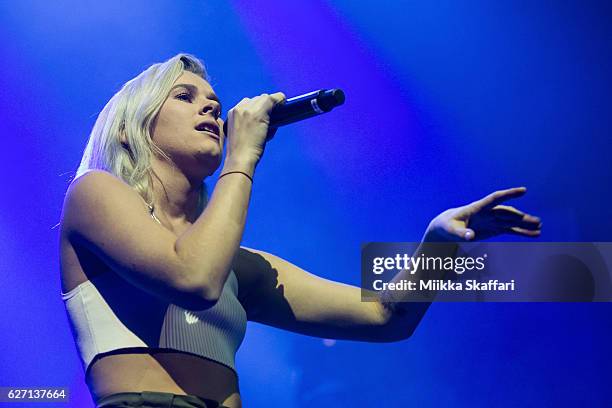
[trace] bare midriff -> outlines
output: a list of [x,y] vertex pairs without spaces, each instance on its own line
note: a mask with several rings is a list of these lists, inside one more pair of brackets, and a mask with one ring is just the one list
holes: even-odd
[[236,373],[228,367],[219,363],[199,357],[178,352],[155,351],[151,353],[137,353],[108,355],[94,361],[89,369],[86,381],[96,404],[103,398],[109,395],[117,393],[151,391],[173,393],[179,395],[193,395],[217,401],[222,405],[231,408],[241,408],[241,401]]

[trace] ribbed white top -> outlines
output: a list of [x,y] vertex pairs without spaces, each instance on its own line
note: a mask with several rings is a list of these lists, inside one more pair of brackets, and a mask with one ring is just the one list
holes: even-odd
[[119,352],[123,349],[142,348],[169,349],[198,355],[218,362],[235,370],[235,355],[244,337],[246,329],[246,313],[238,299],[238,281],[232,270],[225,284],[221,297],[213,307],[200,311],[190,311],[173,304],[166,303],[132,285],[113,272],[107,272],[82,283],[67,293],[61,293],[77,348],[86,373],[94,357]]

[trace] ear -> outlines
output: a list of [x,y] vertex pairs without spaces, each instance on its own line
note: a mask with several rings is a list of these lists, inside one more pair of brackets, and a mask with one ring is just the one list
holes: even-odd
[[129,145],[127,139],[127,135],[126,133],[124,124],[122,124],[120,125],[119,134],[120,142],[123,147],[129,150]]

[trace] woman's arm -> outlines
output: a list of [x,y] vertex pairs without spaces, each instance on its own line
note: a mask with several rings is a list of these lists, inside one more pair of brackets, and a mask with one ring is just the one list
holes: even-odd
[[[407,302],[407,297],[393,298],[390,294],[382,293],[381,301],[362,301],[360,288],[321,278],[309,273],[285,260],[265,252],[241,247],[233,265],[240,284],[240,297],[250,320],[292,331],[317,337],[381,342],[398,341],[411,336],[429,306],[430,302]],[[433,219],[415,256],[455,256],[456,246],[448,242],[473,240],[509,232],[530,237],[539,236],[541,224],[539,219],[511,207],[498,204],[511,198],[519,197],[525,193],[525,188],[498,191],[468,205],[448,210]],[[406,278],[408,271],[400,271],[393,280]],[[410,279],[421,278],[421,271],[416,271]],[[435,245],[430,242],[446,242],[446,245]]]
[[[242,247],[238,252],[234,265],[234,270],[238,279],[240,288],[239,298],[246,310],[249,320],[291,331],[317,337],[381,342],[396,340],[387,337],[384,328],[387,314],[383,306],[377,302],[362,302],[360,288],[318,277],[279,257],[263,251]],[[410,334],[406,330],[406,338]]]
[[90,171],[73,181],[67,192],[62,213],[62,233],[73,245],[86,248],[97,256],[115,272],[137,287],[161,299],[188,309],[199,310],[212,306],[218,297],[216,288],[210,283],[213,276],[220,276],[223,272],[224,256],[228,258],[228,271],[235,253],[225,254],[240,242],[250,191],[250,181],[245,177],[227,177],[215,188],[214,197],[205,213],[179,238],[153,220],[148,214],[141,198],[135,190],[113,175],[104,171]]

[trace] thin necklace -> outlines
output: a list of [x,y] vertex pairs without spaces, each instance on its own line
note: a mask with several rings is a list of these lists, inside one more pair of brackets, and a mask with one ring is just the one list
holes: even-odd
[[147,203],[147,205],[149,208],[150,215],[161,225],[162,225],[161,221],[158,219],[154,212],[154,210],[153,206],[152,206]]

